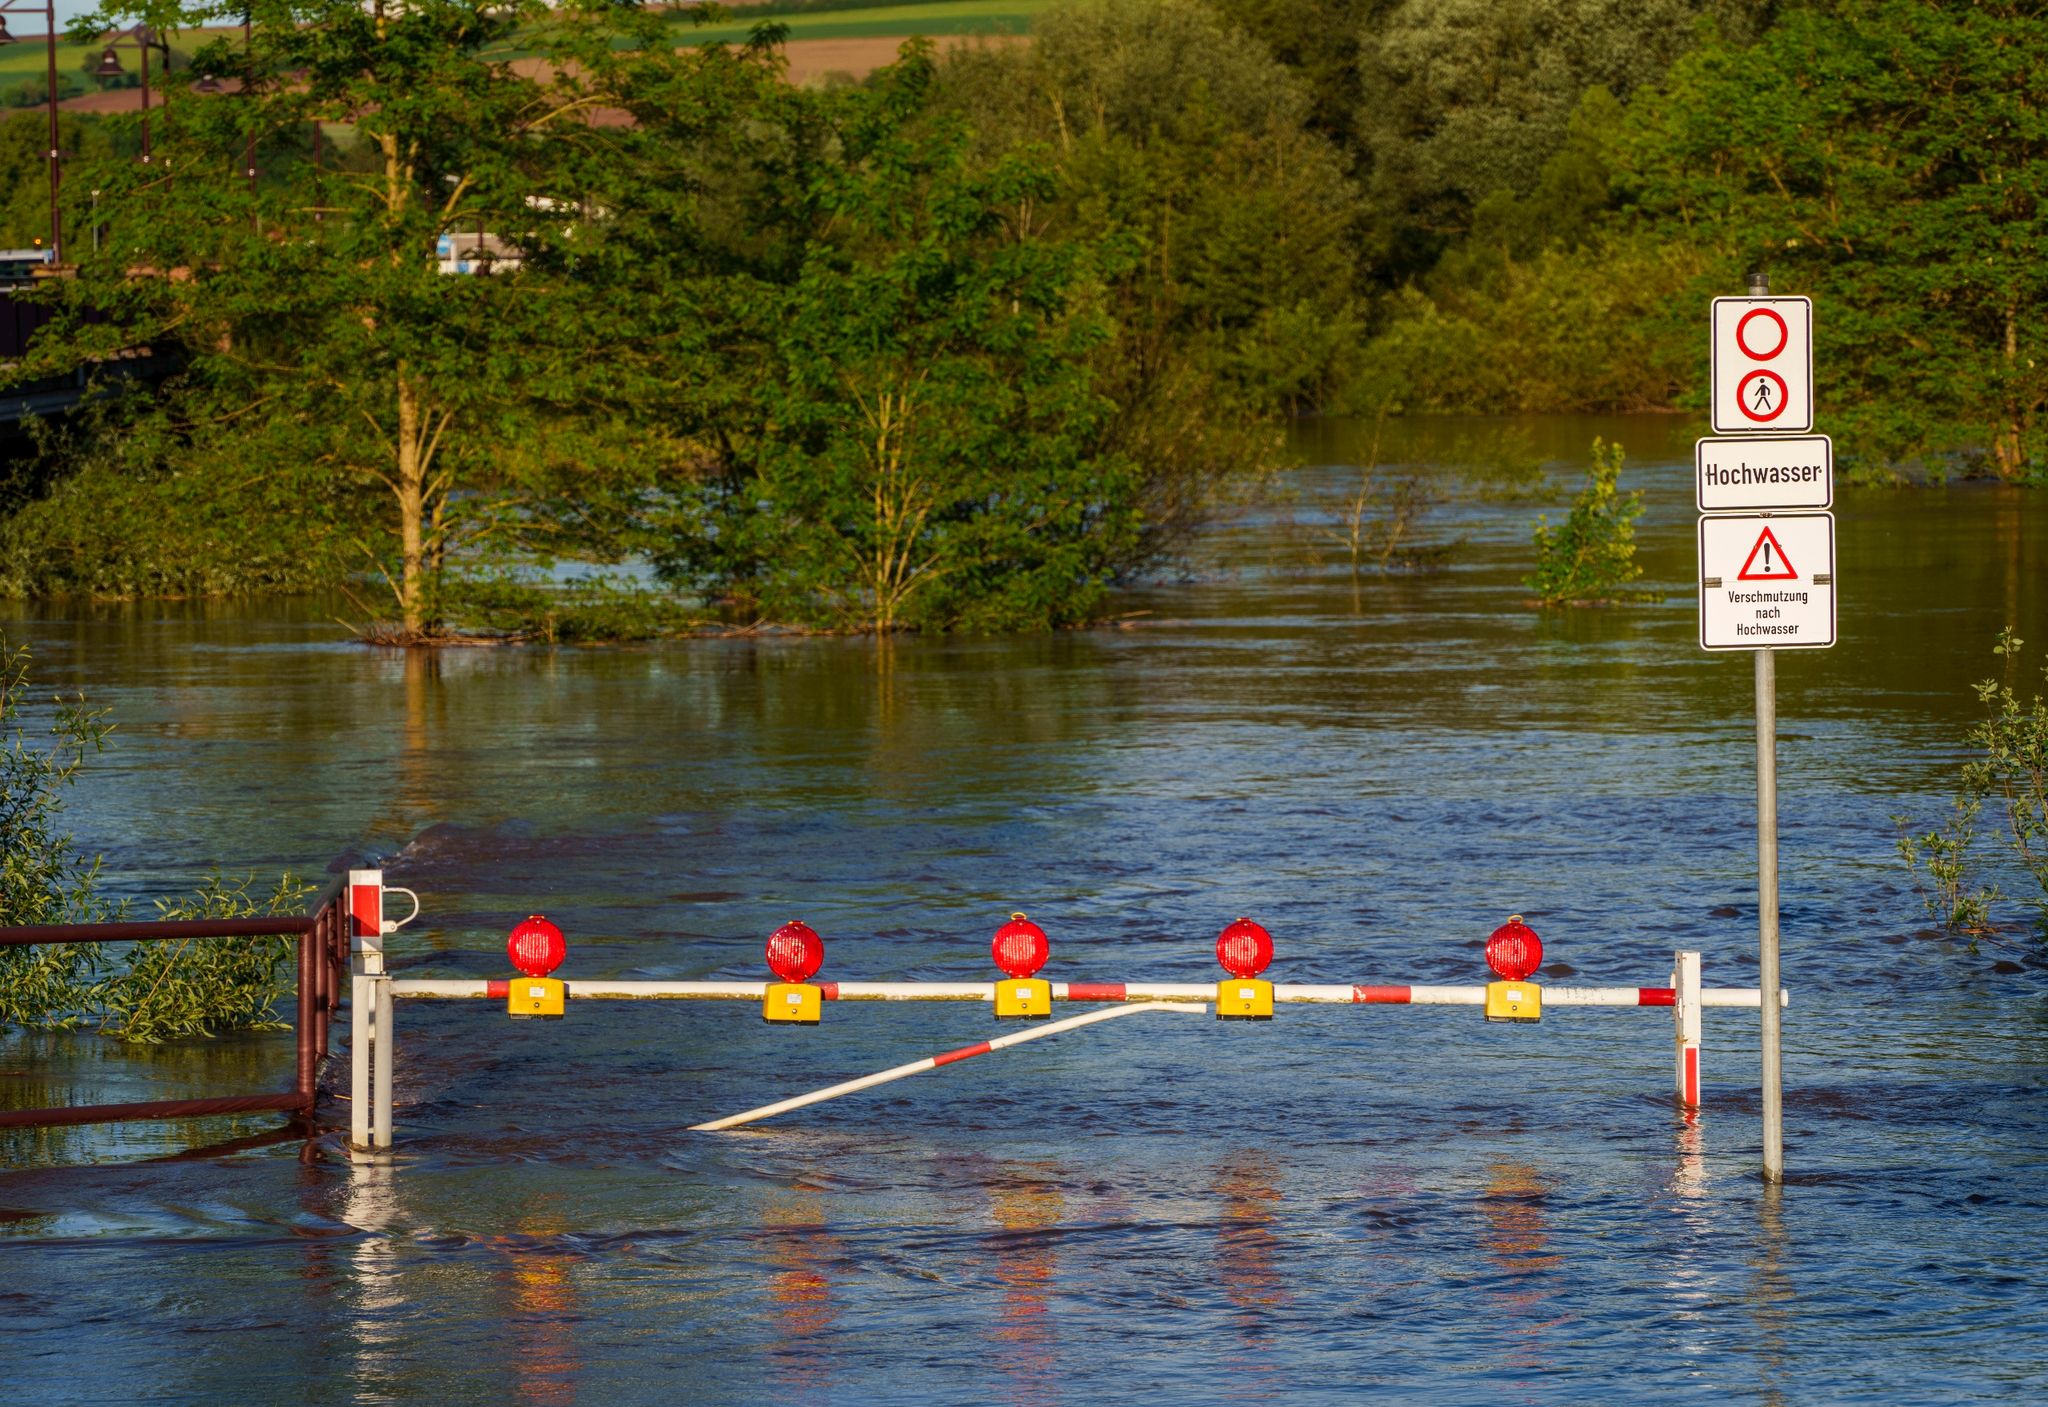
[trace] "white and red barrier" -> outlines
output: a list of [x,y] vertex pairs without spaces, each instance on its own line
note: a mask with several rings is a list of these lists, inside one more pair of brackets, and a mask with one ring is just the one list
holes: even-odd
[[[392,1142],[392,1076],[396,1052],[392,1013],[395,1000],[504,1000],[511,1014],[559,1013],[565,1001],[652,1000],[761,1002],[770,1020],[815,1021],[819,1002],[954,1001],[990,1003],[1001,1015],[1000,982],[820,982],[792,988],[815,974],[823,945],[794,958],[772,942],[769,953],[783,983],[736,980],[558,980],[548,977],[565,954],[556,929],[536,916],[516,928],[509,952],[525,979],[395,978],[384,969],[383,937],[400,925],[382,919],[382,874],[363,870],[350,874],[356,942],[351,1138],[358,1150],[389,1148]],[[1510,995],[1535,1007],[1670,1008],[1674,1025],[1674,1089],[1681,1108],[1696,1110],[1701,1100],[1702,1013],[1707,1009],[1759,1009],[1759,988],[1704,988],[1699,953],[1678,951],[1667,987],[1542,986],[1525,980],[1542,948],[1518,918],[1500,932],[1511,934],[1505,959],[1488,951],[1498,973],[1517,972],[1505,985],[1529,990]],[[1206,1012],[1221,992],[1215,983],[1077,982],[1049,983],[1051,1001],[1110,1004],[1103,1009],[981,1042],[694,1127],[717,1132],[1002,1049],[1141,1011]],[[1272,983],[1271,1002],[1281,1005],[1490,1007],[1487,985]],[[1016,985],[1045,960],[1040,944],[1019,959],[1014,941],[996,954]],[[796,1016],[776,1015],[785,992],[802,992],[809,1011]],[[1271,950],[1262,948],[1252,970],[1262,969]],[[539,1004],[523,1009],[527,987]],[[1248,981],[1239,962],[1232,977]],[[534,945],[536,931],[551,941]]]

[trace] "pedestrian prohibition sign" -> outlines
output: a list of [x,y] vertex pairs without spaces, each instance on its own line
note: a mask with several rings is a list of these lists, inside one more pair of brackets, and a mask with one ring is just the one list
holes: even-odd
[[1704,649],[1825,648],[1836,644],[1836,599],[1834,569],[1834,518],[1830,512],[1786,514],[1709,516],[1699,519],[1700,643]]
[[1714,298],[1712,306],[1711,409],[1713,430],[1721,434],[1805,433],[1813,426],[1811,301],[1803,297]]

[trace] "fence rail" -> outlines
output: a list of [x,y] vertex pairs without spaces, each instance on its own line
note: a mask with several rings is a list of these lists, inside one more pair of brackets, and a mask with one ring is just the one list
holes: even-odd
[[357,919],[351,888],[365,871],[337,876],[320,894],[309,914],[263,918],[13,926],[0,929],[0,947],[94,943],[170,941],[223,937],[297,936],[296,1059],[293,1088],[282,1092],[151,1101],[0,1110],[0,1128],[56,1126],[272,1111],[307,1114],[314,1106],[321,1063],[327,1056],[333,1016],[340,1004]]

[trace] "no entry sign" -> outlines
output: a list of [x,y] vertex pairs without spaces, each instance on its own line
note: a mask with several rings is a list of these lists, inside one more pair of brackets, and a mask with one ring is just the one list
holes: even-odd
[[1834,518],[1830,512],[1710,516],[1699,519],[1700,642],[1703,649],[1826,648],[1836,644]]
[[1769,438],[1706,438],[1696,441],[1696,504],[1701,512],[1738,512],[1747,510],[1822,509],[1832,507],[1833,467],[1831,440],[1825,434]]
[[1805,297],[1714,298],[1712,305],[1711,424],[1717,434],[1795,434],[1810,431],[1813,422],[1812,365],[1812,305]]

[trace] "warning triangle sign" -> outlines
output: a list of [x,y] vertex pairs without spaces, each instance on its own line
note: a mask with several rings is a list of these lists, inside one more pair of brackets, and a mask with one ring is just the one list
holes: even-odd
[[1750,581],[1765,580],[1795,580],[1799,577],[1771,529],[1767,525],[1760,534],[1738,575],[1738,580]]

